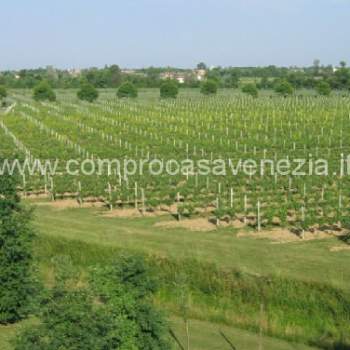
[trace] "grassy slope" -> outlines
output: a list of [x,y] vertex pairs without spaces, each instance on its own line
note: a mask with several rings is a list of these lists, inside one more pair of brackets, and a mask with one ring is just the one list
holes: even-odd
[[[162,256],[185,257],[195,257],[202,261],[215,262],[221,267],[238,268],[248,272],[262,274],[275,274],[286,277],[330,283],[344,288],[348,287],[350,270],[346,262],[350,257],[349,252],[329,253],[329,247],[342,244],[336,240],[275,245],[265,240],[238,239],[232,229],[225,229],[214,232],[205,232],[197,233],[177,229],[167,230],[154,227],[154,222],[171,218],[117,219],[102,218],[99,209],[81,209],[55,210],[45,206],[37,206],[35,224],[39,229],[40,234],[39,255],[44,264],[45,280],[50,281],[50,270],[47,263],[51,256],[62,253],[74,256],[77,264],[86,265],[108,262],[115,249],[123,248],[140,250]],[[259,337],[254,333],[203,321],[191,321],[191,349],[225,349],[225,344],[218,333],[219,326],[239,349],[258,349]],[[308,346],[291,344],[285,341],[263,336],[264,349],[312,349]],[[8,340],[14,333],[14,327],[0,327],[0,349],[8,350]],[[173,319],[174,329],[184,344],[184,328],[180,319]],[[90,246],[82,245],[80,250],[78,241],[92,244]],[[107,249],[92,249],[93,246],[105,247]],[[63,238],[62,245],[57,243],[60,237]],[[74,240],[74,244],[69,244],[70,239]]]
[[256,240],[248,238],[237,238],[232,229],[224,229],[212,232],[191,232],[179,229],[164,229],[153,226],[155,222],[161,220],[169,220],[169,217],[132,219],[102,218],[97,209],[82,209],[54,210],[48,207],[38,206],[36,212],[36,225],[42,233],[56,237],[61,237],[105,245],[145,251],[162,256],[183,257],[190,257],[209,262],[215,262],[218,266],[239,269],[246,272],[263,275],[272,274],[289,278],[326,283],[341,288],[350,288],[350,251],[330,252],[329,247],[343,244],[336,239],[293,243],[276,245],[266,240]]
[[[190,345],[192,350],[228,350],[231,348],[220,335],[218,331],[222,331],[225,335],[238,350],[258,350],[261,342],[263,350],[306,350],[317,349],[298,344],[293,344],[267,337],[262,337],[260,340],[259,336],[245,331],[227,327],[220,327],[210,323],[192,320],[190,323]],[[172,321],[173,327],[182,344],[186,344],[186,340],[185,329],[183,323],[180,319],[173,319]]]
[[[297,344],[293,344],[267,337],[262,337],[261,339],[256,335],[245,331],[227,327],[219,327],[210,323],[191,320],[190,323],[190,344],[192,350],[229,350],[230,348],[219,334],[219,330],[223,331],[224,333],[237,348],[237,350],[250,350],[259,349],[260,340],[263,347],[262,349],[275,350],[309,350],[316,349],[306,346]],[[16,331],[22,327],[22,324],[17,324],[19,325],[6,327],[0,326],[0,350],[12,350],[10,343],[10,339],[14,337]],[[173,318],[171,321],[171,325],[176,335],[183,345],[186,343],[185,329],[181,320],[177,318]]]

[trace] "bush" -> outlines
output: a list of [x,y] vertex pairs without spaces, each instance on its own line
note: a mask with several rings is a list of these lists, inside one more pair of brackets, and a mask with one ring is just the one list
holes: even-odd
[[251,96],[255,98],[259,97],[258,96],[258,90],[255,84],[247,84],[242,87],[242,92]]
[[56,95],[51,87],[48,82],[44,81],[42,81],[34,88],[33,99],[37,101],[50,101],[52,102],[56,100]]
[[7,97],[7,91],[5,87],[0,85],[0,100]]
[[32,243],[34,236],[30,224],[31,213],[22,207],[19,196],[16,194],[18,182],[16,176],[2,175],[0,178],[0,282],[0,324],[13,323],[22,319],[28,315],[31,310],[31,303],[36,290],[36,285],[33,278],[32,269]]
[[125,83],[121,85],[117,93],[117,96],[120,98],[135,98],[138,96],[138,92],[135,86],[130,82],[125,82]]
[[277,81],[274,88],[275,92],[285,97],[289,95],[293,94],[294,90],[292,85],[287,81],[285,80],[280,80],[282,81]]
[[178,85],[176,81],[170,79],[165,81],[161,84],[160,91],[160,97],[163,98],[176,98],[178,94]]
[[325,96],[329,96],[332,90],[330,85],[325,81],[321,81],[317,83],[316,87],[316,91],[317,91],[319,95]]
[[208,80],[202,84],[201,89],[201,93],[205,95],[213,95],[217,93],[218,87],[217,83],[213,80]]
[[97,89],[91,84],[86,82],[82,84],[80,89],[77,94],[77,97],[81,100],[87,101],[91,103],[95,101],[98,97],[99,95]]
[[110,266],[97,267],[91,271],[88,287],[71,287],[78,284],[78,280],[74,279],[74,273],[69,273],[69,269],[59,262],[59,266],[66,270],[61,271],[54,287],[40,313],[41,322],[33,325],[19,333],[15,342],[15,350],[37,349],[42,350],[58,350],[62,349],[71,350],[81,349],[92,350],[98,349],[159,350],[166,350],[170,349],[168,341],[168,329],[163,317],[154,307],[150,300],[153,292],[155,292],[156,285],[143,258],[136,256],[122,256]]

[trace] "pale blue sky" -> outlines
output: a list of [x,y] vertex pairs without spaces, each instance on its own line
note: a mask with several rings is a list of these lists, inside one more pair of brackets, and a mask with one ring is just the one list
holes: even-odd
[[208,65],[236,66],[267,65],[311,65],[314,58],[319,58],[323,64],[337,64],[341,59],[350,62],[350,0],[123,0],[0,0],[0,70],[26,68],[52,65],[62,68],[99,66],[116,63],[123,67],[165,66],[191,67],[204,60]]

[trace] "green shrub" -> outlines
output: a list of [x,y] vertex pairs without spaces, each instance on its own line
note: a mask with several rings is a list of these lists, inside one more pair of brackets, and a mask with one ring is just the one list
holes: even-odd
[[258,90],[255,84],[247,84],[242,87],[242,92],[251,96],[255,98],[259,97],[258,96]]
[[176,98],[178,94],[178,85],[176,81],[168,79],[169,80],[165,80],[161,85],[160,90],[160,97],[163,98]]
[[91,84],[86,82],[82,84],[80,90],[78,91],[77,96],[80,100],[83,100],[91,103],[95,101],[98,97],[99,95],[97,89]]
[[217,83],[213,80],[208,80],[202,84],[201,89],[201,93],[205,95],[214,95],[217,93],[218,87]]
[[117,96],[120,98],[135,98],[138,96],[138,92],[135,86],[130,82],[125,82],[125,83],[121,85],[117,93]]
[[143,258],[138,256],[126,256],[122,255],[110,265],[93,268],[89,277],[88,284],[78,288],[78,280],[74,273],[73,268],[60,259],[57,264],[62,270],[57,272],[56,284],[44,302],[39,314],[40,322],[32,325],[18,334],[14,342],[16,350],[36,349],[41,350],[59,350],[63,349],[70,350],[84,349],[89,350],[101,349],[150,350],[170,350],[168,339],[168,329],[162,314],[156,310],[150,300],[152,295],[156,290],[156,284]]
[[330,95],[332,90],[330,84],[325,81],[321,81],[317,83],[316,87],[316,91],[317,91],[319,95],[328,96]]
[[34,89],[33,96],[34,100],[39,101],[50,101],[52,102],[56,100],[56,95],[52,88],[51,87],[48,82],[44,81],[41,81]]
[[5,87],[0,85],[0,100],[6,98],[7,96],[7,91]]
[[31,213],[22,206],[19,197],[16,192],[18,183],[16,176],[2,175],[0,178],[0,282],[0,324],[13,323],[22,319],[27,316],[31,309],[31,303],[36,290],[32,272],[32,243],[34,235],[30,225]]
[[287,81],[285,80],[279,80],[281,81],[277,81],[274,87],[275,92],[285,97],[293,94],[294,90],[293,86]]

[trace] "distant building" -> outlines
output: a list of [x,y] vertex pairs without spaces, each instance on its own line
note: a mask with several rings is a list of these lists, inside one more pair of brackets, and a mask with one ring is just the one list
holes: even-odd
[[197,69],[196,71],[195,69],[196,79],[199,81],[201,81],[205,79],[206,74],[206,70],[204,69]]
[[206,75],[206,71],[202,69],[197,70],[181,72],[169,72],[171,71],[160,73],[160,78],[164,80],[167,79],[177,80],[180,84],[184,84],[187,81],[195,79],[195,80],[200,81],[204,80],[204,79]]
[[176,80],[179,82],[177,83],[184,84],[186,79],[185,75],[177,75],[176,78]]
[[73,77],[79,77],[81,74],[81,70],[79,69],[74,68],[69,70],[68,69],[68,73]]
[[136,74],[137,72],[133,69],[123,69],[122,68],[121,73],[126,74],[131,74],[129,75],[133,74]]

